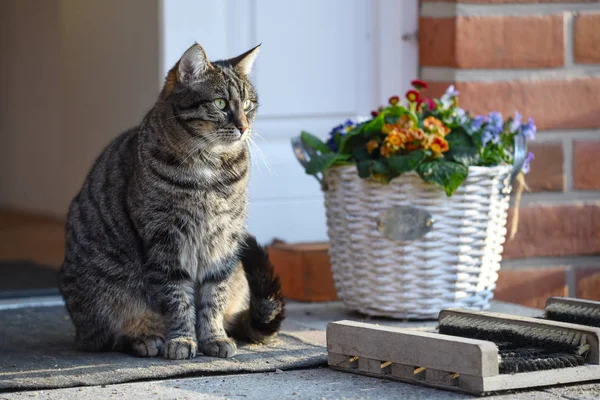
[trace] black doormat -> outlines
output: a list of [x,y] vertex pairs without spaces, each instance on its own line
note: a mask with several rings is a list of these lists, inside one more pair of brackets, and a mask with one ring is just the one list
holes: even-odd
[[14,260],[6,261],[4,260],[0,262],[0,298],[10,298],[21,297],[42,296],[58,294],[58,269],[41,265],[32,261],[20,260]]
[[290,334],[282,333],[265,345],[247,345],[239,347],[237,355],[229,359],[222,359],[200,356],[190,360],[173,361],[160,358],[140,358],[120,353],[86,353],[74,349],[74,330],[64,306],[53,306],[0,310],[0,392],[31,389],[45,389],[110,384],[151,379],[161,379],[173,377],[201,376],[256,372],[271,372],[277,369],[286,370],[322,366],[326,366],[327,354],[325,347],[307,342]]

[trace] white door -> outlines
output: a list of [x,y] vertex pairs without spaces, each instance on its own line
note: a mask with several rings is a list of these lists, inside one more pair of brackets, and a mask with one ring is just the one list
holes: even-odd
[[414,33],[417,28],[418,0],[230,0],[224,1],[164,0],[162,7],[163,22],[162,45],[163,73],[171,67],[186,48],[195,41],[202,44],[211,59],[232,57],[262,42],[253,75],[261,106],[254,127],[254,139],[261,151],[253,150],[253,172],[251,182],[249,228],[263,243],[278,238],[291,242],[326,240],[327,235],[323,198],[316,180],[306,175],[291,151],[290,139],[305,130],[324,138],[332,127],[351,117],[366,116],[391,95],[402,95],[409,87],[410,80],[417,77],[417,46],[414,41],[402,39],[403,35]]

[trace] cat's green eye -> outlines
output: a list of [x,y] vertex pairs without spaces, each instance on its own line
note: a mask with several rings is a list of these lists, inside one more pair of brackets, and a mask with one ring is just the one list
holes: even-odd
[[217,99],[215,99],[214,102],[215,106],[221,110],[223,110],[225,109],[227,105],[227,101],[225,99],[219,98]]
[[246,100],[245,100],[243,105],[245,110],[246,110],[250,109],[252,105],[252,101],[248,99]]

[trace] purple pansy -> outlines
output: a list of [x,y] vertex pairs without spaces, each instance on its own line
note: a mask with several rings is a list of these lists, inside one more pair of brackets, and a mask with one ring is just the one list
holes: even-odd
[[534,122],[533,118],[529,118],[528,123],[523,125],[522,124],[522,129],[521,133],[528,141],[530,140],[534,140],[537,129],[534,123]]
[[521,127],[522,117],[522,115],[517,111],[515,111],[515,115],[511,123],[509,128],[511,133],[513,134],[518,132]]
[[485,116],[477,115],[473,120],[471,125],[471,129],[475,131],[479,130],[483,124],[484,123],[486,122],[486,118]]
[[490,112],[488,115],[488,123],[493,126],[496,130],[501,130],[503,126],[503,118],[501,113],[497,112]]
[[465,110],[459,107],[458,106],[455,110],[455,114],[457,121],[461,124],[463,124],[467,122],[468,120]]
[[441,96],[440,100],[444,108],[448,108],[453,105],[454,99],[454,98],[458,96],[460,92],[456,90],[453,85],[450,85],[447,89],[445,93]]
[[530,164],[534,159],[535,158],[533,153],[532,152],[528,152],[524,163],[522,168],[522,172],[526,174],[530,172]]
[[454,85],[450,85],[447,89],[445,93],[445,95],[446,95],[453,98],[458,96],[460,93],[459,91],[455,89]]
[[335,139],[336,135],[343,136],[357,126],[357,122],[349,119],[342,124],[335,126],[329,134],[329,138],[326,143],[334,152],[338,152],[338,148],[335,143]]
[[490,142],[497,144],[499,141],[502,130],[497,128],[496,126],[488,124],[484,129],[484,131],[482,137],[482,144],[484,147]]
[[490,142],[497,144],[500,139],[500,135],[503,129],[503,120],[502,115],[498,112],[490,112],[486,120],[487,124],[485,125],[484,130],[482,137],[482,144],[484,147]]

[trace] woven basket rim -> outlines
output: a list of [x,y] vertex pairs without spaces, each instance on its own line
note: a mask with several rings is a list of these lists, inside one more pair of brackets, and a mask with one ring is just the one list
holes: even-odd
[[[503,171],[508,168],[512,169],[513,166],[510,164],[500,164],[502,165],[490,166],[469,166],[469,172],[473,171],[474,172],[497,171],[495,170]],[[336,166],[332,166],[325,171],[332,169],[355,169],[358,167],[355,165],[340,165]],[[406,173],[415,173],[413,170]]]
[[[495,176],[508,174],[512,170],[513,166],[509,164],[503,164],[501,165],[487,167],[483,166],[470,166],[468,176],[469,177],[480,176],[478,177],[487,176],[493,177]],[[356,165],[343,165],[341,166],[334,166],[324,171],[324,175],[335,169],[341,174],[346,175],[346,179],[348,179],[346,172],[358,170]],[[390,183],[400,180],[402,177],[411,176],[418,176],[417,171],[409,171],[391,180]],[[384,185],[384,184],[370,178],[363,179],[359,177],[355,171],[355,178],[366,181]]]

